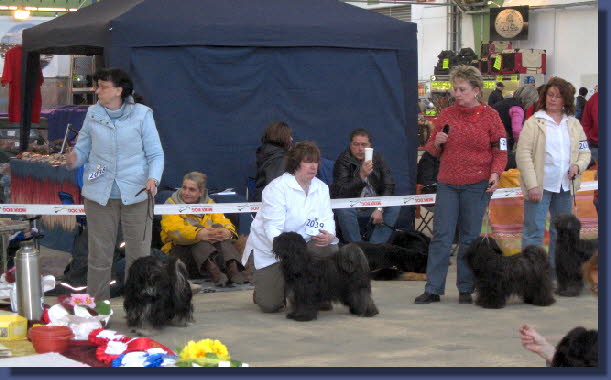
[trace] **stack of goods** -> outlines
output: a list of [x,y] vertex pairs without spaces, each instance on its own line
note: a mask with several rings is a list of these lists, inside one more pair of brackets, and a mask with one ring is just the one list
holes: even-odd
[[497,75],[502,74],[504,57],[502,52],[512,49],[512,45],[511,42],[505,41],[483,41],[481,45],[481,49],[480,70],[483,75],[490,74]]
[[472,49],[467,47],[468,48],[462,48],[456,57],[455,56],[454,65],[468,65],[473,66],[479,68],[479,59],[476,53]]
[[453,65],[455,60],[455,55],[454,51],[446,50],[441,52],[438,56],[438,62],[434,69],[434,75],[448,75],[450,69]]

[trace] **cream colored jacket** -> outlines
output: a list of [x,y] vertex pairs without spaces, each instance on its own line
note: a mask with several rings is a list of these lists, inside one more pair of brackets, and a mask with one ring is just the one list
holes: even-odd
[[[521,188],[526,196],[527,191],[538,186],[542,191],[545,164],[546,142],[546,120],[532,115],[525,123],[518,142],[516,152],[516,161],[521,177]],[[575,178],[574,185],[574,190],[578,191],[581,180],[581,175],[587,168],[590,162],[591,153],[589,149],[582,147],[580,150],[580,142],[587,142],[587,138],[582,127],[577,119],[570,117],[567,122],[570,141],[570,166],[574,165],[578,165],[579,169],[579,175]],[[573,187],[570,192],[573,194]]]

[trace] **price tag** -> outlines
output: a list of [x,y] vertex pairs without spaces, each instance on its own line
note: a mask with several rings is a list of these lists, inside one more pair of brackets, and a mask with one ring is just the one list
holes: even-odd
[[518,80],[518,75],[511,75],[511,81],[518,81],[519,79]]
[[437,115],[437,111],[434,109],[427,109],[425,112],[425,116],[435,116]]
[[442,68],[444,69],[448,69],[449,67],[449,58],[444,58],[442,64]]
[[[502,64],[502,57],[499,53],[499,55],[496,55],[495,61],[493,65],[493,69],[494,68],[498,70],[501,70]],[[502,76],[501,79],[500,80],[497,76],[497,80],[501,81],[502,79]]]
[[494,89],[496,86],[496,82],[494,81],[484,81],[483,84],[484,84],[484,88],[489,89]]
[[12,137],[16,135],[16,134],[15,130],[8,130],[7,133],[7,135]]

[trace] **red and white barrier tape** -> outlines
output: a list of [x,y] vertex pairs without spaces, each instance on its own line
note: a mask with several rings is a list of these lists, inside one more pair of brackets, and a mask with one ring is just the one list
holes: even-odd
[[[371,197],[367,198],[353,198],[331,199],[331,208],[352,208],[377,207],[430,205],[435,203],[436,194],[418,194],[416,195]],[[172,214],[197,214],[220,213],[246,213],[259,212],[261,202],[245,202],[243,203],[225,203],[205,204],[155,205],[153,213],[157,215]],[[0,214],[15,215],[85,215],[84,205],[51,205],[29,204],[2,204]],[[521,187],[514,188],[504,188],[496,190],[492,195],[492,199],[522,197]],[[598,190],[598,181],[582,182],[579,192]]]

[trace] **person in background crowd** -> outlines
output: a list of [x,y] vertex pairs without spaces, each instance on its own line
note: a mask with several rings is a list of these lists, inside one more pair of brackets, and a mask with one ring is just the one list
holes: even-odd
[[507,135],[508,149],[508,162],[505,170],[516,168],[514,149],[523,125],[524,119],[524,111],[538,100],[538,94],[533,85],[524,85],[516,90],[511,98],[506,98],[501,101],[496,103],[493,107],[498,112],[505,129]]
[[261,139],[262,145],[257,148],[256,155],[256,162],[257,170],[255,184],[254,201],[261,202],[261,195],[264,187],[268,185],[271,181],[284,173],[285,159],[286,154],[292,145],[293,141],[291,128],[284,122],[276,121],[267,126]]
[[502,92],[504,88],[504,86],[502,82],[497,82],[496,84],[496,88],[492,91],[488,99],[488,105],[492,107],[493,106],[497,103],[503,100],[503,97]]
[[481,102],[483,84],[481,73],[475,67],[461,65],[453,68],[450,73],[450,80],[453,86],[454,105],[442,110],[426,148],[429,153],[440,158],[433,230],[433,237],[430,244],[427,266],[427,281],[424,293],[415,299],[416,304],[426,304],[440,301],[440,295],[445,294],[445,283],[448,269],[451,247],[458,225],[460,245],[457,260],[457,285],[459,292],[459,303],[463,304],[472,303],[471,293],[474,289],[474,277],[464,257],[470,244],[480,235],[482,220],[492,192],[497,189],[500,176],[507,162],[507,146],[505,130],[497,112],[487,105]]
[[586,103],[582,114],[581,123],[586,134],[592,155],[592,159],[596,162],[598,162],[598,92],[595,92]]
[[[584,131],[574,115],[575,104],[574,100],[575,88],[563,78],[554,77],[543,87],[538,104],[538,109],[534,116],[526,121],[519,140],[516,152],[516,159],[521,178],[521,184],[524,196],[524,222],[522,248],[531,245],[542,245],[548,211],[553,219],[556,215],[572,212],[573,195],[579,190],[581,175],[586,169],[590,161],[590,152]],[[552,223],[550,227],[549,259],[551,276],[555,279],[555,252],[556,230]]]
[[[364,161],[366,148],[372,148],[371,134],[366,129],[357,129],[351,132],[349,145],[347,149],[339,155],[334,165],[333,174],[333,183],[331,187],[331,198],[348,198],[382,196],[393,196],[395,183],[387,166],[381,154],[377,151],[373,151],[373,157],[371,161]],[[345,242],[361,241],[361,234],[358,217],[369,217],[374,227],[368,240],[372,243],[387,243],[391,236],[400,211],[400,207],[358,208],[343,208],[335,210],[342,237]]]
[[[335,224],[331,207],[328,186],[316,177],[321,153],[313,142],[299,142],[287,153],[286,172],[264,188],[262,195],[262,205],[251,226],[251,231],[245,247],[242,263],[245,264],[253,253],[255,270],[253,277],[255,286],[252,299],[264,313],[278,312],[285,304],[284,278],[281,267],[272,250],[274,238],[284,232],[297,232],[308,242],[308,250],[317,255],[328,255],[338,250],[338,240],[335,236]],[[320,228],[308,226],[306,222],[315,220]]]
[[[161,223],[162,230],[161,237],[164,244],[162,248],[163,252],[179,258],[186,264],[191,276],[208,273],[213,283],[218,286],[225,286],[229,280],[234,283],[239,284],[245,283],[246,279],[242,272],[244,268],[240,262],[240,255],[230,240],[237,235],[234,225],[221,213],[209,214],[162,215]],[[166,200],[165,204],[211,204],[215,202],[208,197],[206,186],[207,179],[206,175],[198,172],[192,172],[185,175],[183,179],[182,187],[176,191]]]
[[[526,109],[525,114],[525,120],[528,120],[534,114],[536,106],[537,106],[538,100],[537,101],[537,102]],[[537,87],[537,93],[540,100],[541,92],[545,85],[540,85],[542,86]]]
[[151,109],[133,101],[133,81],[126,72],[116,67],[99,70],[94,76],[94,81],[97,85],[96,94],[99,102],[89,108],[73,151],[66,156],[68,168],[74,169],[87,164],[84,171],[82,192],[88,227],[88,265],[87,286],[89,295],[98,300],[110,299],[111,270],[118,227],[121,223],[125,246],[126,258],[125,273],[127,274],[132,263],[140,257],[150,255],[151,250],[153,199],[164,169],[164,154]]
[[586,103],[586,99],[585,96],[587,95],[588,91],[586,87],[580,87],[579,90],[579,94],[576,98],[576,103],[575,116],[578,120],[582,121],[581,120],[582,113]]

